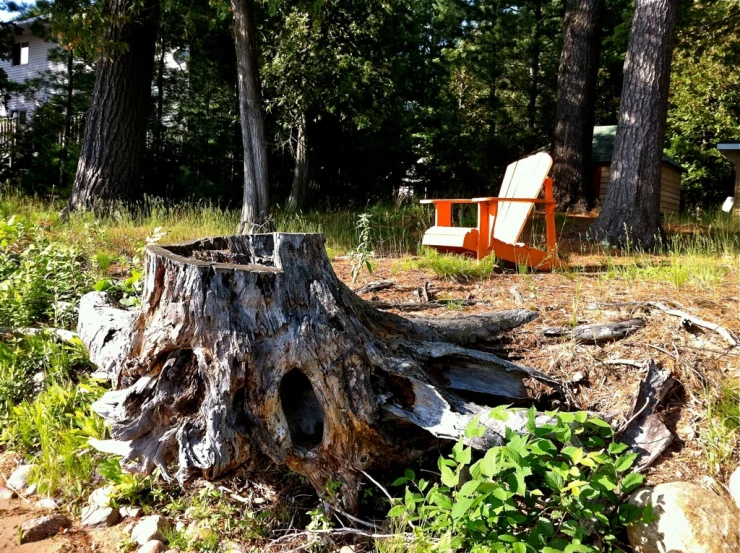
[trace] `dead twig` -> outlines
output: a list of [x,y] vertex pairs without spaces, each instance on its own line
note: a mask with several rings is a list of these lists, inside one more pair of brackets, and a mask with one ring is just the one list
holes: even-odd
[[691,324],[714,331],[722,337],[733,347],[740,345],[735,337],[725,328],[719,324],[707,321],[681,310],[671,308],[659,302],[648,302],[649,306],[654,307],[670,315],[680,318],[683,325],[687,324]]

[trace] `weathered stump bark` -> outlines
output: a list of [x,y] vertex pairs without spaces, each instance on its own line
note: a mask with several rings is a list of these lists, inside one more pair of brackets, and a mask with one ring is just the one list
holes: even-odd
[[[100,449],[117,452],[146,471],[158,466],[164,475],[183,481],[196,476],[213,478],[264,455],[305,475],[320,492],[330,479],[342,483],[340,499],[345,509],[355,511],[361,472],[412,459],[441,440],[462,437],[466,424],[490,405],[528,401],[524,378],[548,379],[544,375],[499,358],[486,350],[498,341],[502,333],[536,318],[534,311],[518,310],[448,319],[408,319],[373,309],[338,280],[326,255],[322,235],[279,233],[212,238],[186,244],[147,248],[146,277],[140,310],[131,317],[105,301],[100,292],[84,296],[80,311],[80,335],[90,350],[91,358],[112,381],[114,388],[93,406],[110,424],[113,440],[93,444]],[[527,416],[523,413],[504,422],[482,417],[489,430],[472,444],[478,448],[501,442],[506,425],[523,429]]]

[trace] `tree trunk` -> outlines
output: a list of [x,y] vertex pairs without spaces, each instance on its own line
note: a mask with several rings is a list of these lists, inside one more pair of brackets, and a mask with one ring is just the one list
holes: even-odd
[[558,75],[557,108],[556,121],[552,144],[554,194],[560,210],[586,211],[594,205],[594,195],[592,180],[592,146],[594,119],[596,79],[599,66],[601,21],[604,9],[604,0],[567,0],[564,27],[564,40]]
[[528,95],[528,105],[527,110],[528,128],[533,131],[536,127],[537,115],[537,101],[539,86],[540,60],[542,43],[542,0],[534,0],[534,25],[532,33],[532,41],[530,47],[530,85]]
[[[533,311],[517,310],[448,319],[409,319],[375,310],[338,280],[325,253],[323,235],[275,233],[213,238],[180,245],[147,247],[145,282],[141,307],[134,315],[106,304],[105,294],[94,292],[82,298],[78,331],[100,371],[106,373],[115,386],[92,407],[110,423],[112,440],[91,442],[99,450],[117,453],[148,471],[158,466],[165,477],[176,476],[181,482],[196,476],[214,478],[234,468],[267,458],[305,475],[321,495],[330,480],[341,483],[339,502],[347,511],[357,511],[361,472],[406,462],[439,445],[439,439],[455,440],[463,436],[466,425],[493,404],[529,402],[523,379],[534,378],[552,382],[542,374],[502,359],[489,352],[503,333],[538,317]],[[502,442],[506,426],[524,431],[527,417],[524,411],[511,414],[505,423],[484,416],[485,436],[468,440],[476,448],[486,448]]]
[[660,218],[660,181],[670,79],[670,70],[678,0],[636,0],[629,45],[624,67],[624,78],[618,127],[611,166],[610,182],[601,212],[589,231],[593,239],[623,246],[635,245],[639,248],[652,249],[661,233]]
[[164,129],[163,125],[164,109],[164,93],[163,89],[164,85],[165,55],[166,51],[165,46],[164,29],[164,25],[160,24],[160,37],[159,44],[160,52],[157,70],[157,103],[155,145],[155,169],[158,170],[163,150]]
[[146,137],[147,118],[151,102],[151,86],[153,74],[155,42],[159,9],[158,0],[146,0],[138,12],[132,14],[133,0],[107,0],[105,11],[112,21],[104,34],[104,39],[126,47],[117,47],[102,53],[97,63],[95,84],[90,108],[87,116],[80,158],[72,193],[66,210],[101,208],[112,200],[127,199],[141,178]]
[[295,166],[292,186],[290,195],[287,204],[288,211],[293,212],[303,210],[307,207],[309,176],[309,157],[308,142],[306,134],[306,129],[307,125],[305,113],[302,113],[298,128],[298,133],[295,160]]
[[239,233],[250,233],[262,230],[269,217],[269,205],[267,171],[267,159],[262,109],[255,22],[253,0],[230,0],[234,17],[234,33],[237,61],[239,92],[239,100],[244,162],[244,189],[242,213],[239,229]]

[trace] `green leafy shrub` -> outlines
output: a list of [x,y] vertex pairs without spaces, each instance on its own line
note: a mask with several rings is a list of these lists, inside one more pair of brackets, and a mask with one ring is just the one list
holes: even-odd
[[39,322],[68,327],[74,323],[76,316],[74,308],[82,294],[90,288],[89,275],[84,271],[81,254],[76,248],[51,240],[39,228],[28,232],[22,223],[11,218],[0,227],[0,326],[23,327]]
[[[84,351],[81,344],[53,344],[51,338],[40,337],[25,340],[32,345],[21,343],[12,351],[7,345],[3,347],[4,357],[0,362],[0,392],[6,408],[2,415],[3,428],[0,438],[0,444],[24,453],[36,466],[31,480],[37,484],[40,492],[71,497],[80,496],[92,477],[100,457],[87,445],[88,438],[104,438],[106,433],[104,420],[90,410],[90,404],[101,396],[104,390],[97,382],[84,380],[76,384],[69,377],[80,377],[73,369],[81,367]],[[33,397],[27,381],[29,369],[44,370],[46,387]],[[15,373],[24,378],[18,388],[12,389],[5,385]],[[23,357],[24,351],[30,351],[31,357]]]
[[[88,367],[87,354],[81,342],[61,342],[50,336],[39,335],[8,339],[0,344],[0,421],[6,421],[12,407],[24,400],[30,398],[35,388],[40,386],[43,382],[60,382],[69,379],[72,374]],[[33,381],[34,375],[43,376],[43,380],[37,383]]]
[[[526,434],[518,434],[508,429],[504,445],[489,449],[482,458],[474,461],[472,451],[461,440],[453,449],[451,456],[439,458],[440,483],[418,479],[410,469],[393,484],[407,486],[404,498],[391,508],[389,515],[397,522],[413,524],[415,541],[419,550],[487,552],[543,553],[622,551],[619,541],[620,530],[628,524],[651,517],[650,509],[643,509],[621,502],[623,496],[643,483],[643,475],[630,472],[637,455],[626,452],[628,446],[613,441],[614,433],[609,424],[584,413],[550,413],[552,423],[535,426],[535,412],[531,409]],[[470,439],[483,432],[474,420],[465,432]],[[506,410],[496,408],[491,415],[503,418],[507,416]]]

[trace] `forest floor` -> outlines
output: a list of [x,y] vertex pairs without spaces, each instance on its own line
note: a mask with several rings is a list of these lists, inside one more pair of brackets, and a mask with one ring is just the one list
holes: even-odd
[[[539,406],[613,414],[624,421],[649,359],[670,370],[679,384],[664,402],[658,413],[676,438],[669,448],[647,472],[647,484],[676,480],[698,481],[721,491],[729,475],[740,463],[740,348],[730,348],[727,341],[714,331],[685,327],[678,318],[646,304],[655,301],[721,326],[740,337],[740,263],[737,228],[724,238],[710,239],[711,229],[675,224],[669,231],[687,239],[660,255],[622,254],[583,244],[581,237],[590,220],[569,219],[561,236],[561,247],[570,269],[554,273],[531,273],[522,269],[482,266],[461,258],[429,254],[372,257],[373,273],[363,271],[353,283],[351,253],[335,235],[326,234],[336,274],[354,291],[373,281],[390,280],[390,288],[360,295],[363,299],[391,304],[390,310],[405,316],[449,317],[513,308],[533,309],[539,313],[538,319],[511,332],[501,348],[501,355],[565,382],[567,393],[553,401],[537,383],[531,384],[532,396]],[[318,502],[310,487],[294,475],[276,471],[272,483],[254,484],[242,473],[216,483],[216,487],[200,482],[184,493],[147,481],[124,481],[129,487],[125,501],[140,501],[146,513],[163,513],[186,526],[196,520],[244,544],[244,551],[301,551],[301,539],[277,541],[276,528],[304,528]],[[41,215],[26,215],[27,229],[4,231],[20,258],[43,264],[40,279],[74,280],[79,272],[90,272],[90,278],[79,285],[84,293],[101,276],[122,283],[139,264],[144,238],[158,234],[158,224],[87,223],[65,228]],[[106,530],[83,530],[77,522],[69,531],[42,542],[18,546],[18,529],[25,520],[44,514],[34,507],[35,498],[0,502],[0,553],[37,551],[43,553],[136,550],[118,525]],[[624,339],[601,346],[577,344],[568,338],[545,338],[544,329],[623,320],[643,317],[647,325]],[[92,490],[107,483],[98,473],[81,472],[49,484],[50,493],[67,501],[66,512],[76,516]],[[22,451],[22,415],[13,414],[0,435],[0,452],[14,449],[33,462],[48,458],[37,441]],[[176,230],[160,240],[165,244],[224,232],[233,222],[226,219],[204,230],[195,223],[166,221],[162,226]],[[334,551],[347,544],[356,545],[355,551],[384,551],[371,540],[337,541],[317,545],[316,551]],[[68,245],[84,250],[82,266],[52,257]],[[219,551],[218,540],[176,546],[181,551]],[[422,287],[447,305],[423,304],[415,292]],[[15,310],[21,309],[29,294],[39,294],[37,285],[19,294]],[[81,382],[72,372],[65,385],[71,390]],[[78,413],[77,431],[93,424]],[[78,464],[82,466],[92,453],[83,448]],[[12,466],[0,466],[0,472],[7,478]],[[12,312],[0,304],[0,319]],[[7,385],[0,377],[0,401]],[[0,373],[6,369],[0,354]],[[38,324],[32,319],[18,326]],[[412,304],[401,309],[392,304]],[[29,376],[40,369],[31,367]],[[390,481],[399,474],[387,474]]]

